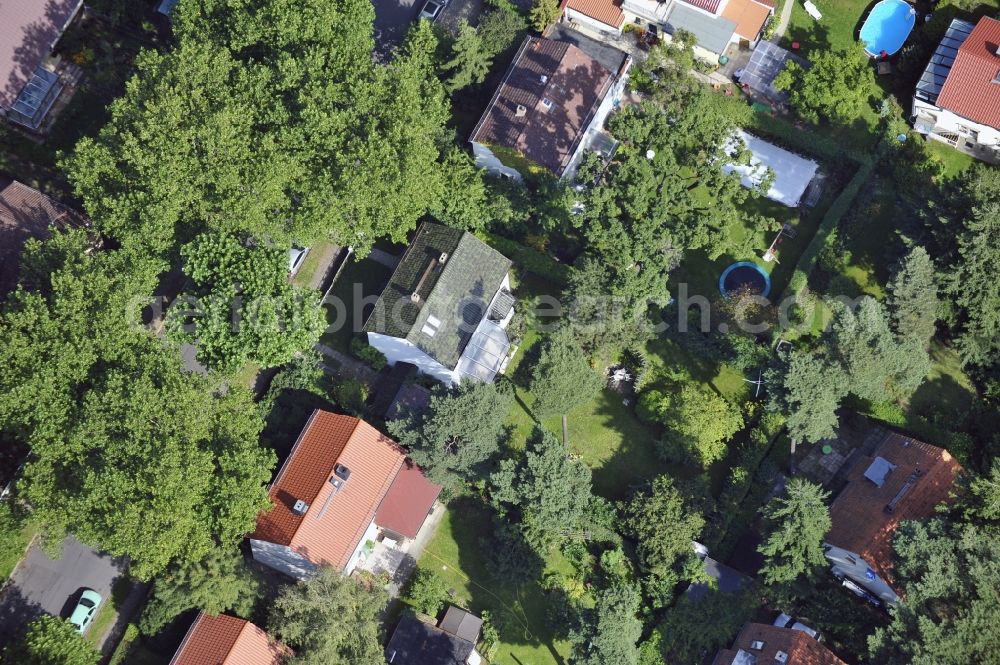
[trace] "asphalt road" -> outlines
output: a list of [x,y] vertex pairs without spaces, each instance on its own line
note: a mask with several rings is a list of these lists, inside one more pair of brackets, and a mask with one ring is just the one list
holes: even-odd
[[43,613],[67,618],[74,608],[84,587],[94,589],[105,599],[109,599],[114,580],[125,572],[126,564],[123,559],[100,553],[69,536],[63,543],[62,556],[56,560],[51,560],[37,544],[30,548],[26,557],[14,572],[0,599],[0,645],[21,633],[26,624]]

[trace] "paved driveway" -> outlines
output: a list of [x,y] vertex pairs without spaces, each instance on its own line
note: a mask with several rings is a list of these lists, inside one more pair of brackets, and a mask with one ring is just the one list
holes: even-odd
[[114,580],[125,572],[126,565],[123,559],[100,553],[70,536],[64,541],[62,556],[56,560],[51,560],[37,544],[30,548],[26,557],[14,572],[0,599],[0,645],[20,634],[26,624],[44,612],[66,618],[73,610],[84,587],[94,589],[105,599],[109,598]]
[[401,44],[410,26],[416,18],[424,0],[372,0],[375,9],[374,36],[376,53],[383,58],[395,47]]

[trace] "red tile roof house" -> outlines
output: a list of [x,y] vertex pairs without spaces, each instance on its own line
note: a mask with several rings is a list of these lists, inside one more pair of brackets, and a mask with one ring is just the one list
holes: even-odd
[[57,42],[83,5],[82,0],[3,0],[0,4],[0,115],[33,131],[40,130],[47,114],[65,87],[50,56]]
[[756,623],[747,623],[742,629],[730,649],[723,650],[717,653],[711,665],[845,665],[844,661],[839,658],[809,634],[795,629]]
[[171,660],[169,665],[282,665],[291,652],[288,648],[273,640],[260,628],[246,620],[224,615],[215,616],[200,612]]
[[960,465],[946,450],[894,433],[888,433],[871,456],[861,456],[848,471],[848,483],[835,499],[830,508],[832,526],[824,547],[833,572],[846,586],[859,595],[863,592],[885,604],[893,604],[901,599],[894,585],[892,537],[900,523],[907,520],[921,520],[933,516],[936,506],[949,499]]
[[19,279],[21,250],[28,239],[34,238],[43,239],[48,237],[52,230],[85,224],[86,220],[80,214],[33,188],[4,176],[0,175],[0,299],[14,289]]
[[626,0],[562,0],[563,19],[572,27],[585,33],[600,37],[622,33],[626,24],[630,24],[649,31],[655,31],[658,36],[669,40],[677,30],[682,29],[694,34],[697,39],[696,55],[714,64],[731,44],[746,42],[752,46],[757,44],[769,17],[774,14],[775,0]]
[[571,178],[586,149],[601,133],[605,120],[621,98],[632,59],[626,54],[583,37],[573,43],[529,35],[522,44],[485,112],[470,137],[477,165],[501,176],[522,180],[523,172],[537,165],[560,177]]
[[976,25],[957,19],[953,20],[930,60],[916,88],[913,99],[912,114],[915,129],[931,139],[943,142],[986,162],[1000,165],[1000,20],[983,16]]
[[349,574],[369,556],[377,543],[390,548],[404,547],[407,540],[415,538],[435,504],[441,488],[427,480],[421,471],[406,459],[405,454],[397,444],[367,423],[357,418],[315,410],[268,491],[274,508],[260,515],[250,541],[254,559],[292,577],[303,579],[313,574],[319,565],[330,565]]

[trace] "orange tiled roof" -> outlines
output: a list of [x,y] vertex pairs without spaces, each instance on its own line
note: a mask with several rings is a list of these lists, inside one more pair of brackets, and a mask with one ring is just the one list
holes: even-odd
[[[274,507],[258,517],[256,530],[252,538],[288,546],[307,557],[313,563],[330,565],[340,569],[345,567],[404,462],[404,454],[397,444],[367,423],[357,418],[315,410],[268,492]],[[338,462],[351,470],[349,479],[338,492],[329,481]],[[298,515],[292,509],[298,499],[310,505],[305,515]]]
[[[743,628],[730,649],[720,651],[713,661],[713,665],[731,665],[737,653],[741,649],[757,657],[757,663],[765,664],[778,663],[775,657],[780,650],[788,655],[785,661],[788,665],[847,665],[823,645],[807,634],[798,630],[757,623],[747,623]],[[762,649],[752,649],[751,645],[756,641],[764,643]]]
[[1000,21],[983,16],[960,48],[937,100],[937,105],[956,114],[982,124],[1000,129],[1000,84],[993,80],[1000,80],[1000,56],[997,52],[1000,47]]
[[[880,444],[872,457],[861,457],[849,471],[848,484],[835,499],[830,510],[832,528],[826,539],[830,544],[860,554],[891,586],[893,561],[891,542],[892,534],[902,521],[926,518],[932,516],[937,505],[948,499],[955,477],[962,467],[946,450],[890,432]],[[881,488],[863,475],[876,457],[881,457],[897,467],[889,473]],[[896,496],[917,470],[921,473],[901,498],[891,514],[884,509]]]
[[191,627],[169,665],[279,665],[290,651],[279,643],[272,641],[264,631],[249,621],[225,615],[216,616],[200,613]]
[[625,19],[624,13],[621,9],[621,0],[563,0],[563,8],[572,9],[600,22],[618,29],[623,26]]
[[763,28],[764,24],[771,12],[770,8],[754,0],[728,0],[721,17],[729,19],[736,23],[736,34],[750,41],[755,40]]

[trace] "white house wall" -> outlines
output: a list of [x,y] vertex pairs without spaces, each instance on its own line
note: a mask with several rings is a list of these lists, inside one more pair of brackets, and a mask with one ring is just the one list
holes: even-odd
[[303,555],[293,550],[288,546],[260,540],[250,539],[252,555],[255,560],[276,570],[297,579],[305,579],[312,576],[318,568]]
[[371,332],[367,332],[369,344],[380,351],[386,358],[389,365],[394,365],[399,362],[406,362],[415,365],[420,372],[428,375],[450,386],[457,384],[460,380],[456,372],[446,367],[434,359],[407,339]]
[[486,145],[473,141],[472,146],[475,159],[475,165],[497,175],[509,177],[520,182],[523,180],[522,175],[515,169],[504,164]]
[[374,522],[370,523],[360,541],[352,554],[344,571],[346,575],[350,575],[359,563],[361,559],[361,554],[364,549],[366,544],[370,541],[374,542],[379,533],[379,529]]

